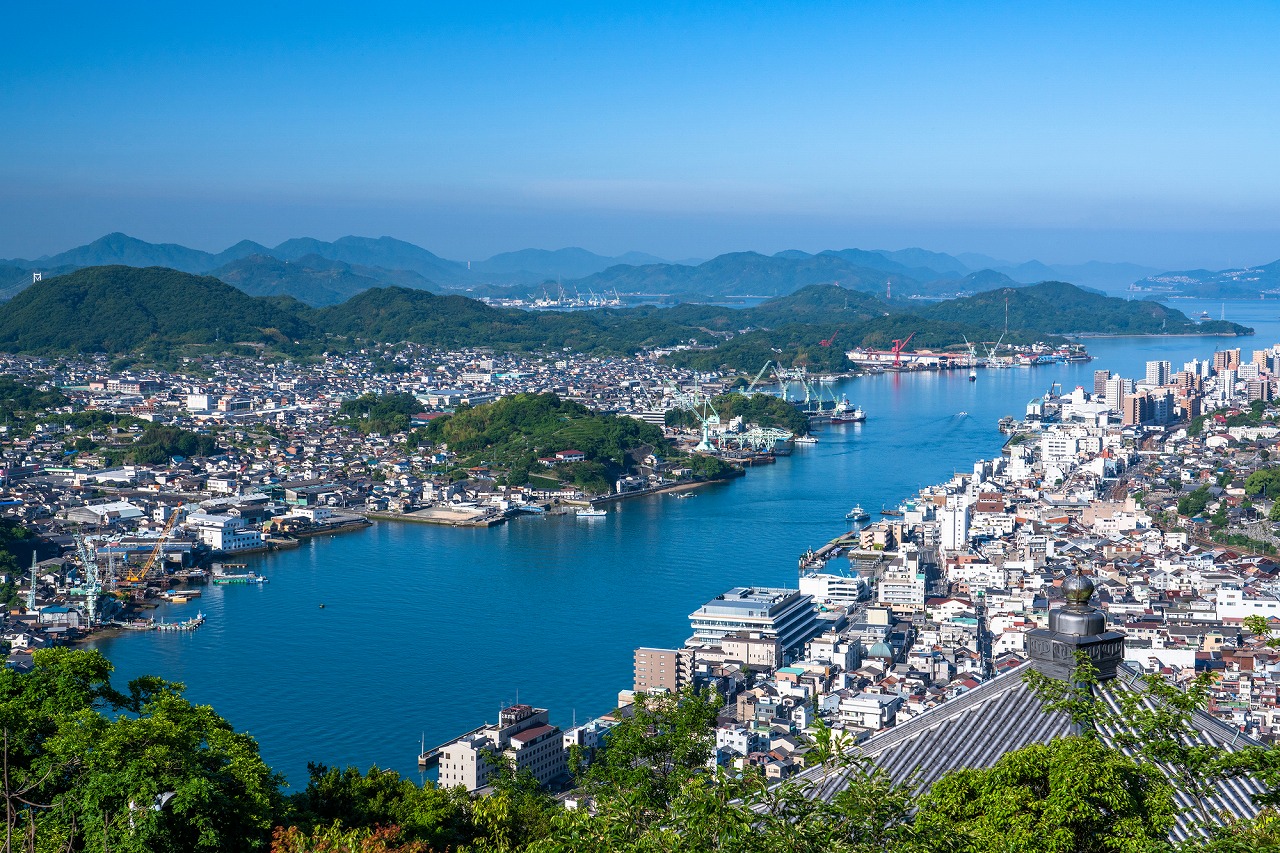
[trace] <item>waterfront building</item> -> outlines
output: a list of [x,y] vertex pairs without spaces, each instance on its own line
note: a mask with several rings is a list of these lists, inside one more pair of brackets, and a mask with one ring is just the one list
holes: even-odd
[[634,693],[677,692],[692,682],[695,653],[689,649],[667,649],[642,647],[636,649],[634,655]]
[[856,571],[851,574],[830,572],[824,570],[804,572],[799,579],[799,588],[802,593],[812,596],[814,601],[827,604],[844,605],[854,604],[866,598],[868,588],[865,581]]
[[188,527],[193,529],[200,540],[215,551],[227,553],[263,548],[263,541],[261,532],[249,526],[245,518],[234,516],[196,512],[189,515],[185,522]]
[[491,757],[495,752],[513,761],[515,771],[528,770],[540,784],[545,786],[567,775],[567,752],[561,730],[549,723],[549,711],[525,705],[514,705],[500,710],[498,725],[485,726],[442,747],[439,765],[439,786],[444,787],[464,786],[468,791],[475,791],[487,785],[498,767]]
[[726,635],[741,631],[776,640],[787,654],[795,654],[819,629],[812,597],[795,589],[756,587],[736,587],[708,602],[689,616],[693,635],[686,644],[690,646],[708,645],[719,646]]

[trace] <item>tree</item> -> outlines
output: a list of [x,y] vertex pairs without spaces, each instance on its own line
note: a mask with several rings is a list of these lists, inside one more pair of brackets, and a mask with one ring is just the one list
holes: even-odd
[[31,672],[0,671],[0,731],[3,735],[6,798],[19,788],[28,791],[16,807],[10,798],[8,832],[25,823],[41,849],[136,851],[140,852],[259,850],[270,831],[280,800],[280,779],[262,762],[254,739],[236,732],[208,706],[195,706],[182,697],[182,686],[147,676],[130,682],[127,694],[116,691],[110,683],[111,664],[97,651],[58,649],[36,651]]
[[990,768],[955,771],[941,778],[921,800],[916,825],[932,850],[987,852],[1023,850],[1069,853],[1089,851],[1119,851],[1137,853],[1162,847],[1174,822],[1175,806],[1171,787],[1154,766],[1142,765],[1091,737],[1071,736],[1033,745],[1005,754]]

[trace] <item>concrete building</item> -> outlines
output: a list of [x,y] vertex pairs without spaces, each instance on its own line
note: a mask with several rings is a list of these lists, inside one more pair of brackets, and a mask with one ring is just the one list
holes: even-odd
[[500,711],[499,723],[468,734],[442,748],[439,766],[439,786],[444,787],[464,786],[470,792],[486,786],[497,768],[490,755],[498,753],[513,761],[517,771],[528,769],[542,786],[567,774],[567,752],[561,730],[549,724],[549,712],[545,709],[536,709],[526,705],[514,705]]
[[718,646],[728,634],[741,631],[778,641],[785,652],[795,655],[807,640],[819,632],[812,597],[795,589],[752,587],[737,587],[717,597],[689,615],[693,634],[686,646],[709,645]]
[[851,574],[840,574],[823,571],[815,571],[802,574],[799,580],[799,586],[801,593],[809,595],[816,601],[821,603],[845,605],[853,604],[864,599],[867,593],[867,585],[864,579],[855,572]]
[[687,649],[666,649],[642,647],[635,650],[634,657],[634,684],[633,689],[635,693],[677,692],[689,684],[693,677],[694,651]]
[[194,531],[199,539],[213,550],[228,553],[249,550],[263,547],[262,532],[249,526],[245,519],[237,516],[200,513],[191,513],[186,520],[186,525]]
[[1146,362],[1146,367],[1145,382],[1150,385],[1157,386],[1161,386],[1169,384],[1171,369],[1171,363],[1168,361],[1162,361],[1158,360]]

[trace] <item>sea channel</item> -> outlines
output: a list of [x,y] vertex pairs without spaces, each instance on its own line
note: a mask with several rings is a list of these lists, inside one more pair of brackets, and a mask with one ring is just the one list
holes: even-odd
[[975,383],[964,372],[874,375],[841,382],[832,388],[868,411],[866,424],[820,427],[817,445],[798,445],[793,455],[727,483],[703,487],[689,501],[661,495],[620,502],[599,519],[523,517],[496,528],[474,529],[380,522],[361,532],[307,540],[299,548],[249,559],[249,568],[270,577],[263,586],[210,586],[188,605],[162,605],[156,616],[177,620],[203,610],[208,620],[198,631],[103,637],[96,644],[114,663],[120,682],[147,672],[187,684],[189,699],[212,705],[237,728],[258,738],[264,758],[296,788],[305,784],[307,762],[392,768],[416,779],[420,738],[430,746],[496,718],[499,707],[517,700],[551,709],[552,721],[563,726],[606,712],[631,683],[632,651],[638,646],[680,646],[689,634],[688,613],[733,585],[794,586],[799,555],[844,531],[844,515],[856,502],[874,513],[999,452],[1003,439],[995,424],[1002,415],[1023,416],[1027,402],[1052,386],[1091,388],[1095,368],[1141,378],[1146,360],[1167,359],[1173,366],[1227,347],[1260,348],[1280,342],[1280,301],[1211,303],[1179,300],[1175,306],[1192,317],[1203,311],[1257,328],[1255,337],[1098,338],[1086,340],[1094,362],[980,371]]

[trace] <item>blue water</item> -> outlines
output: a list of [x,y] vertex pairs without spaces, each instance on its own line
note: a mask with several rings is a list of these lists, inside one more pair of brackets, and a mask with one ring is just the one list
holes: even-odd
[[[817,443],[733,482],[705,487],[691,501],[659,496],[622,502],[601,520],[523,517],[499,528],[475,530],[382,522],[362,532],[308,540],[297,550],[249,559],[250,567],[271,578],[263,587],[208,586],[190,605],[161,606],[158,616],[178,619],[202,609],[210,618],[194,633],[129,635],[98,641],[124,680],[148,672],[186,683],[190,699],[211,704],[236,727],[257,736],[265,759],[296,786],[305,783],[307,761],[389,767],[414,776],[420,737],[432,746],[496,717],[500,706],[518,700],[551,709],[553,721],[564,726],[614,708],[618,690],[631,687],[632,650],[639,645],[679,646],[689,634],[688,613],[735,584],[795,585],[798,555],[846,530],[843,515],[856,502],[873,512],[1000,451],[999,416],[1024,414],[1026,403],[1055,383],[1091,388],[1095,368],[1141,377],[1147,359],[1170,359],[1176,371],[1182,362],[1230,346],[1248,351],[1280,342],[1280,302],[1226,302],[1226,318],[1258,327],[1255,338],[1090,339],[1093,363],[982,371],[972,384],[963,373],[873,376],[836,386],[869,412],[866,424],[823,427]],[[1190,315],[1206,309],[1218,318],[1222,303],[1177,303]]]

